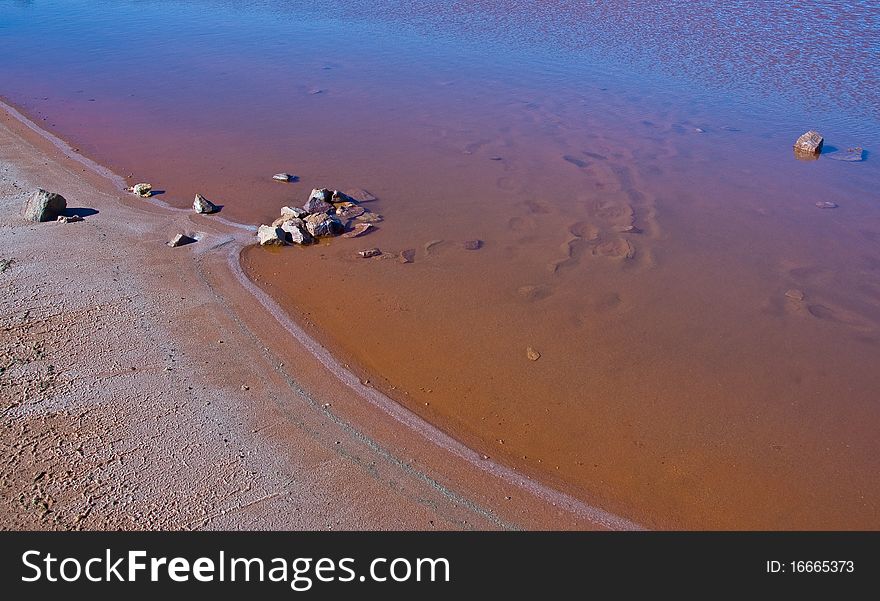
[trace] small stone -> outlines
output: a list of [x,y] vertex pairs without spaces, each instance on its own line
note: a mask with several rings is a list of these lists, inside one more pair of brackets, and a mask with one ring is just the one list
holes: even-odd
[[820,133],[814,130],[810,130],[799,137],[794,144],[794,149],[797,155],[818,155],[822,148],[824,139]]
[[291,181],[293,178],[293,176],[287,173],[279,173],[272,176],[273,180],[286,183]]
[[815,206],[821,209],[831,209],[838,208],[839,204],[829,201],[819,201],[815,203]]
[[638,233],[641,231],[633,225],[621,225],[623,226],[618,226],[614,228],[616,232],[621,233]]
[[377,248],[373,248],[365,250],[358,252],[358,255],[363,258],[369,258],[378,256],[382,254],[381,250]]
[[60,216],[57,218],[57,222],[62,223],[69,223],[80,222],[84,220],[80,215],[73,214],[69,216]]
[[325,213],[317,213],[307,217],[305,221],[306,227],[309,233],[315,237],[321,237],[338,236],[344,232],[344,225],[335,216],[331,216]]
[[790,289],[785,292],[785,296],[793,300],[799,301],[803,301],[805,297],[804,292],[800,290],[796,289]]
[[313,240],[312,236],[303,220],[297,218],[293,218],[284,221],[279,227],[287,234],[286,241],[295,244],[310,244]]
[[250,390],[250,387],[247,385],[242,385],[241,388],[242,391],[246,391]]
[[167,242],[168,246],[173,248],[189,244],[196,242],[196,239],[193,238],[184,234],[177,234],[171,241]]
[[67,203],[64,197],[58,194],[41,189],[37,189],[26,201],[22,209],[21,216],[30,221],[39,222],[43,222],[55,220],[67,207]]
[[218,211],[218,207],[200,194],[196,194],[193,204],[193,209],[196,213],[203,214],[210,214]]
[[260,246],[281,246],[285,244],[287,233],[279,227],[276,227],[268,225],[261,225],[258,229],[257,234]]
[[482,247],[483,243],[480,239],[476,239],[474,240],[470,240],[463,242],[463,246],[465,250],[478,250]]
[[399,252],[399,261],[404,264],[413,263],[415,258],[416,253],[416,249],[407,249]]
[[536,361],[541,358],[541,354],[536,350],[530,346],[526,350],[526,354],[527,358],[531,361]]
[[139,183],[127,189],[129,191],[141,197],[147,198],[151,196],[152,192],[152,185],[148,183]]

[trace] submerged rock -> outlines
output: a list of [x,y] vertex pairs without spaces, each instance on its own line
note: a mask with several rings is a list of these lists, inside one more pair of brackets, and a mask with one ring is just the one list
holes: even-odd
[[476,239],[474,240],[468,240],[463,243],[463,248],[466,250],[478,250],[482,247],[483,243],[480,239]]
[[277,246],[284,245],[285,243],[287,233],[279,227],[275,227],[268,225],[261,225],[258,229],[257,234],[260,246]]
[[150,197],[152,194],[152,185],[148,183],[139,183],[127,189],[128,191],[133,193],[136,195],[146,198]]
[[406,264],[413,263],[416,255],[416,249],[405,249],[399,253],[399,258],[400,262]]
[[852,147],[847,149],[844,151],[837,151],[823,155],[824,158],[840,161],[851,162],[859,162],[864,160],[864,150],[860,147]]
[[196,213],[205,214],[215,213],[220,209],[219,208],[200,194],[196,194],[193,204],[193,209]]
[[335,217],[322,212],[308,216],[305,221],[306,227],[311,235],[315,237],[323,237],[338,236],[344,232],[344,225]]
[[377,197],[364,189],[356,188],[348,189],[344,192],[345,200],[357,202],[361,203],[365,202],[369,202],[377,200]]
[[365,212],[355,218],[359,221],[369,223],[375,223],[383,221],[382,216],[377,214],[368,212]]
[[805,156],[818,155],[822,148],[824,139],[820,133],[814,130],[810,130],[799,137],[794,144],[794,150],[796,154]]
[[170,241],[166,244],[171,247],[177,247],[193,243],[197,241],[196,239],[191,237],[184,234],[178,234]]
[[342,238],[354,238],[359,237],[365,234],[375,227],[368,223],[361,223],[354,226],[352,231],[343,234]]
[[838,208],[839,204],[829,201],[820,201],[815,203],[815,206],[821,209],[831,209]]
[[313,240],[312,236],[309,232],[304,221],[297,218],[293,218],[283,222],[280,227],[287,235],[286,240],[289,242],[296,244],[310,244]]
[[382,254],[381,250],[377,248],[372,248],[357,252],[361,258],[369,258],[378,256]]
[[25,202],[21,213],[24,218],[30,221],[39,222],[44,222],[54,220],[66,209],[67,205],[65,198],[59,194],[40,189],[36,189]]

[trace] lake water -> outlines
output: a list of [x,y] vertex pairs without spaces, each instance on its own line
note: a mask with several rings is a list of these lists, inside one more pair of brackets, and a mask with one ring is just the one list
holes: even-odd
[[[384,218],[368,236],[304,248],[248,249],[243,260],[249,274],[344,359],[408,407],[479,450],[585,500],[649,526],[688,528],[880,528],[880,191],[880,6],[875,2],[821,1],[800,5],[754,1],[664,2],[387,2],[295,2],[0,0],[0,95],[87,154],[133,182],[150,180],[168,203],[188,207],[196,191],[223,206],[223,216],[246,223],[270,222],[284,205],[302,204],[313,187],[366,189],[378,199],[363,205]],[[791,143],[809,128],[824,133],[826,150],[816,161],[796,161]],[[834,150],[864,147],[861,162],[834,161]],[[284,170],[300,181],[279,185],[270,175]],[[361,259],[357,250],[380,247],[384,258]],[[396,259],[405,250],[415,251],[412,264]]]

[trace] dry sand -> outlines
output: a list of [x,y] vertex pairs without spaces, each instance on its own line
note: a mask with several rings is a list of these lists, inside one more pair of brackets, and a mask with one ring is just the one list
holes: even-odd
[[[295,337],[297,326],[279,321],[237,277],[239,251],[253,240],[252,234],[221,219],[163,207],[121,192],[119,183],[7,108],[0,115],[0,272],[0,381],[1,527],[5,529],[385,529],[630,528],[635,525],[535,483],[473,453],[355,381],[319,345]],[[63,194],[71,207],[95,210],[80,223],[27,223],[18,214],[25,199],[37,186]],[[164,244],[180,232],[200,235],[198,243],[174,249]]]

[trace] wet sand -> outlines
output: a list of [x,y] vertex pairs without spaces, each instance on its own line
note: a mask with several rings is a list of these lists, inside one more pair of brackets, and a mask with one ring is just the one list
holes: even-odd
[[[341,372],[331,373],[304,341],[293,339],[234,274],[243,234],[219,221],[169,209],[121,193],[114,179],[56,139],[43,136],[35,126],[3,112],[0,123],[0,189],[3,235],[0,252],[4,260],[2,357],[3,418],[2,527],[16,529],[476,529],[631,527],[627,523],[529,482],[511,482],[509,474],[471,463],[459,448],[446,448],[418,420],[390,415],[352,390]],[[89,209],[82,223],[26,223],[18,215],[23,200],[37,185],[64,193],[70,208]],[[181,231],[200,236],[198,243],[171,250],[164,243]]]

